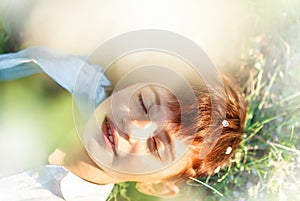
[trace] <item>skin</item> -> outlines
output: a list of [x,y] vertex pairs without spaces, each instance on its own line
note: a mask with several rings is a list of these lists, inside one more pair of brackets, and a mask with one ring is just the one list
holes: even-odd
[[[130,86],[115,93],[109,97],[96,108],[95,115],[87,122],[81,142],[78,138],[70,147],[62,150],[58,149],[49,157],[49,162],[53,164],[58,164],[62,165],[75,174],[90,182],[99,184],[118,183],[126,181],[136,181],[141,183],[146,190],[151,182],[151,189],[153,184],[160,186],[156,189],[160,189],[159,196],[173,196],[178,192],[172,182],[168,182],[168,179],[183,170],[189,160],[188,144],[183,140],[176,137],[176,133],[171,133],[173,124],[169,122],[171,111],[168,109],[166,100],[169,96],[169,92],[165,88],[158,85],[146,85],[142,83]],[[109,119],[110,131],[113,137],[111,143],[107,135],[107,123],[106,119]],[[156,146],[149,146],[148,139],[155,137]],[[147,194],[155,194],[154,190],[148,190]]]

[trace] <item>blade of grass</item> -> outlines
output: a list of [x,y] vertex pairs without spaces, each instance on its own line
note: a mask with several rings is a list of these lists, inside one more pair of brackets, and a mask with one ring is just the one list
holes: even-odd
[[270,144],[272,146],[283,149],[287,151],[293,152],[294,153],[300,155],[300,151],[297,150],[289,147],[287,147],[283,145],[271,142],[268,142],[268,144]]
[[269,95],[273,85],[275,81],[280,68],[280,66],[278,66],[273,75],[271,78],[271,79],[268,86],[267,85],[267,89],[265,91],[263,98],[262,98],[260,103],[258,107],[259,110],[262,109],[263,105],[265,104],[266,100]]
[[256,82],[255,86],[254,91],[250,91],[252,92],[246,96],[246,99],[249,104],[247,111],[247,113],[246,128],[252,124],[251,122],[254,117],[254,115],[256,112],[259,105],[259,97],[260,93],[263,88],[265,84],[263,82],[262,84],[263,76],[263,69],[259,69],[259,71],[257,75],[257,77],[254,81]]
[[253,129],[251,134],[245,139],[240,143],[243,144],[248,141],[260,131],[263,127],[263,125],[259,125],[257,128]]
[[300,96],[300,91],[296,93],[292,95],[291,95],[280,101],[279,100],[279,104],[282,104],[286,102],[294,99]]
[[255,164],[253,164],[254,167],[261,182],[262,180],[263,182],[263,176],[261,172],[261,168],[260,168]]
[[[281,157],[279,157],[281,154],[281,152],[277,149],[278,148],[271,143],[267,143],[270,144],[270,146],[274,149],[270,149],[270,153],[273,154],[273,155],[276,159],[276,161],[279,161]],[[270,158],[272,158],[271,156]]]
[[263,78],[263,69],[260,69],[257,77],[257,82],[256,87],[254,93],[254,97],[255,99],[259,96],[261,88],[262,89],[264,85],[262,82]]
[[264,125],[278,118],[278,117],[282,117],[286,115],[288,113],[284,112],[282,113],[277,115],[266,119],[261,122],[262,125]]
[[198,183],[199,183],[208,188],[220,196],[223,197],[224,195],[214,188],[207,184],[199,180],[192,177],[189,177],[190,179]]
[[292,125],[290,137],[290,141],[291,143],[294,137],[294,125]]
[[279,117],[281,117],[287,114],[287,113],[283,112],[285,113],[282,113],[273,117],[268,118],[264,120],[261,122],[255,122],[252,126],[247,129],[247,130],[251,131],[251,134],[245,139],[240,143],[243,144],[249,140],[254,136],[262,129],[264,125],[278,118]]

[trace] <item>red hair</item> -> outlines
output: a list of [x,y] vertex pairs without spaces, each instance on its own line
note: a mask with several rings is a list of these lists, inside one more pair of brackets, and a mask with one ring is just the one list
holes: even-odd
[[176,173],[172,176],[164,179],[160,181],[140,182],[136,184],[137,189],[144,193],[161,197],[170,197],[176,195],[179,190],[177,185],[191,179],[191,177],[196,178],[204,177],[212,174],[220,167],[226,164],[232,156],[234,152],[241,142],[242,134],[246,116],[246,105],[243,94],[238,86],[225,75],[222,73],[220,82],[213,86],[207,86],[203,85],[199,87],[194,87],[193,91],[195,95],[195,99],[191,100],[186,99],[179,102],[171,92],[169,97],[167,97],[167,104],[170,110],[168,116],[169,125],[172,125],[172,129],[168,130],[169,134],[182,139],[186,139],[190,145],[189,156],[188,160],[182,170]]
[[169,103],[169,107],[173,114],[173,119],[171,120],[175,125],[178,137],[189,139],[192,153],[192,156],[183,171],[175,175],[171,180],[174,179],[182,181],[187,181],[190,177],[199,178],[213,174],[218,167],[221,167],[227,163],[232,156],[241,141],[246,114],[246,104],[241,89],[234,82],[229,79],[226,75],[222,74],[220,83],[225,87],[209,87],[211,86],[194,88],[194,91],[197,101],[185,100],[183,104],[174,99]]

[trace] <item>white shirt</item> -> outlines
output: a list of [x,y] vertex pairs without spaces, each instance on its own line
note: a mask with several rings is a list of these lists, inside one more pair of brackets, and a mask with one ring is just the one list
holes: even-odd
[[103,185],[97,185],[86,181],[78,177],[65,169],[61,166],[53,165],[47,165],[40,168],[19,174],[3,178],[0,178],[0,201],[105,201],[108,197],[113,187],[113,184]]

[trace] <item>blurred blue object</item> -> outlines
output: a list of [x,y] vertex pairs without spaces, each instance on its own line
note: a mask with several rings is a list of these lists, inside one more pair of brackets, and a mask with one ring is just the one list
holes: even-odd
[[[56,82],[71,93],[77,102],[85,102],[85,104],[91,104],[95,107],[104,100],[106,96],[106,88],[110,86],[110,81],[105,77],[103,68],[97,65],[88,64],[84,58],[77,56],[59,53],[51,49],[43,47],[33,47],[14,53],[4,54],[0,55],[0,81],[4,81],[16,79],[38,73],[44,72]],[[88,113],[93,112],[89,110]]]

